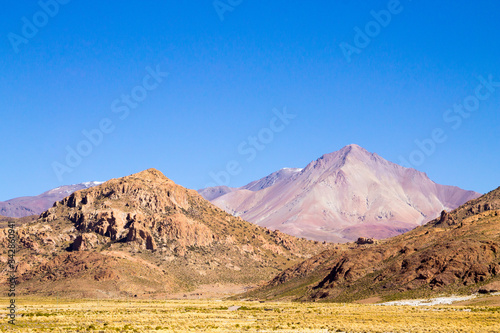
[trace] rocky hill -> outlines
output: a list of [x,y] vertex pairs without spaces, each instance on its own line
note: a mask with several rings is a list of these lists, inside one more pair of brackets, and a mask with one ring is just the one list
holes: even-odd
[[36,196],[28,196],[11,199],[0,203],[0,215],[8,217],[25,217],[33,215],[38,215],[52,206],[55,202],[60,200],[78,190],[89,188],[103,183],[94,181],[92,182],[87,182],[78,184],[61,186],[50,190]]
[[[19,284],[17,291],[21,294],[54,295],[61,292],[66,296],[89,297],[114,297],[132,295],[143,297],[163,296],[192,289],[205,285],[251,285],[267,280],[293,264],[325,249],[328,245],[297,238],[262,228],[226,213],[201,197],[197,192],[179,186],[153,168],[130,176],[111,180],[98,186],[74,192],[40,215],[37,220],[17,228],[19,251],[17,255]],[[7,248],[7,230],[3,228],[0,232],[0,240],[4,254]],[[2,264],[6,267],[6,256],[2,255]]]
[[203,195],[217,206],[234,215],[261,226],[281,231],[294,236],[333,242],[345,242],[355,240],[359,237],[387,238],[408,231],[437,217],[442,210],[451,210],[471,199],[477,198],[481,194],[456,187],[436,184],[424,173],[392,163],[352,143],[338,151],[325,155],[301,169],[286,168],[240,188],[217,187],[200,190]]
[[451,212],[442,212],[440,217],[407,233],[382,241],[368,242],[360,240],[356,243],[345,244],[334,249],[329,249],[288,269],[281,273],[263,287],[242,296],[246,298],[299,300],[316,301],[320,300],[341,302],[367,299],[373,301],[420,297],[450,293],[470,293],[480,290],[490,290],[489,286],[498,285],[500,278],[500,188],[480,197],[470,201]]

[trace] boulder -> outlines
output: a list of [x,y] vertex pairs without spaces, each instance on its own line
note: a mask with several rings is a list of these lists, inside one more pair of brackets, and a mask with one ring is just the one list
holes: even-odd
[[496,281],[491,283],[490,283],[479,288],[478,292],[482,294],[484,294],[498,292],[500,291],[500,281]]
[[356,242],[356,244],[360,245],[367,244],[374,244],[374,240],[372,238],[360,237],[359,237]]

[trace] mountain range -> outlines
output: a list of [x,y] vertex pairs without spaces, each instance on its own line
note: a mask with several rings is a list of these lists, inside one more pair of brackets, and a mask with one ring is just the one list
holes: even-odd
[[[258,285],[262,286],[234,297],[261,300],[364,301],[374,302],[403,298],[428,297],[444,293],[466,293],[498,290],[500,271],[500,188],[462,205],[452,212],[442,211],[438,218],[405,234],[382,240],[359,238],[354,242],[336,244],[307,240],[257,226],[225,212],[212,204],[196,192],[179,186],[154,168],[125,177],[111,180],[94,187],[77,191],[57,202],[35,220],[28,219],[15,229],[19,248],[16,255],[18,280],[17,293],[21,295],[39,295],[52,296],[63,294],[69,297],[117,297],[132,296],[152,298],[181,297],[182,293],[199,297],[229,295]],[[8,230],[4,227],[0,232],[2,270],[7,264]],[[251,188],[267,188],[286,173],[295,174],[300,171],[290,169],[266,180],[252,183]]]
[[103,183],[101,182],[94,181],[90,182],[86,182],[78,184],[61,186],[50,190],[36,196],[28,196],[15,198],[2,202],[0,200],[0,215],[8,217],[23,217],[40,214],[52,206],[57,201],[61,200],[65,197],[78,190],[89,188]]
[[[279,230],[291,235],[322,241],[342,242],[355,240],[360,237],[387,238],[409,230],[434,218],[444,209],[452,209],[473,198],[477,198],[481,194],[471,191],[465,191],[455,187],[435,184],[425,174],[412,169],[407,169],[392,163],[353,144],[333,153],[324,155],[304,168],[285,168],[239,188],[220,186],[198,190],[201,195],[219,207],[236,216],[240,216],[246,220],[273,230]],[[41,214],[56,202],[78,190],[95,186],[103,183],[94,181],[79,184],[62,186],[45,192],[40,195],[16,198],[0,203],[0,216],[13,217],[24,217]]]
[[261,226],[299,237],[322,241],[339,242],[353,241],[359,237],[386,238],[408,231],[438,216],[442,210],[453,209],[470,200],[480,196],[478,192],[464,190],[457,187],[437,184],[428,178],[426,174],[411,168],[405,168],[384,159],[375,153],[371,153],[357,145],[351,144],[338,151],[324,155],[302,168],[286,168],[273,173],[266,177],[239,188],[220,186],[198,190],[204,197],[229,213]]

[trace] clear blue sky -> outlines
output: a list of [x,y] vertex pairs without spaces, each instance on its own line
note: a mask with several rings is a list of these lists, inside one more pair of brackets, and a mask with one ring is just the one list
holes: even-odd
[[[399,7],[390,1],[253,1],[221,0],[216,11],[213,1],[136,1],[114,2],[74,0],[57,8],[47,6],[47,15],[35,0],[4,3],[0,23],[0,92],[2,159],[0,166],[0,200],[26,195],[34,195],[60,185],[125,176],[153,166],[181,185],[198,190],[211,182],[210,172],[220,173],[232,160],[230,186],[240,186],[284,167],[302,167],[322,155],[354,142],[396,163],[403,163],[401,157],[418,162],[416,167],[438,183],[455,185],[484,193],[499,186],[500,147],[500,86],[478,87],[480,76],[500,83],[499,3],[495,1],[401,1]],[[69,165],[66,161],[68,147],[89,154]],[[83,133],[100,127],[108,132],[90,144]],[[273,108],[282,111],[297,115],[285,125],[274,117]],[[390,21],[383,14],[375,25],[371,11],[378,12],[392,9]],[[358,46],[348,62],[340,45]],[[454,112],[452,106],[468,102],[471,112]],[[369,44],[354,30],[369,31]],[[414,140],[433,143],[423,148],[418,147]],[[431,136],[435,129],[442,129],[437,141]],[[121,100],[134,92],[136,100]],[[157,82],[149,73],[158,70]],[[251,136],[260,140],[252,146]],[[475,97],[477,88],[482,100]]]

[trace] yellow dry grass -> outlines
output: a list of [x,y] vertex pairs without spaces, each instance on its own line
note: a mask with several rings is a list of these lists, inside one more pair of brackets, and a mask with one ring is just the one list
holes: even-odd
[[[288,303],[233,302],[229,301],[200,300],[192,301],[100,300],[26,299],[17,299],[18,315],[16,326],[9,325],[5,317],[6,311],[2,309],[2,320],[0,326],[1,331],[32,332],[277,332],[439,332],[500,332],[500,307],[466,307],[444,306],[422,307],[400,306],[384,306],[369,304]],[[1,304],[8,304],[8,299],[0,299]],[[231,306],[241,306],[238,310],[231,311]]]

